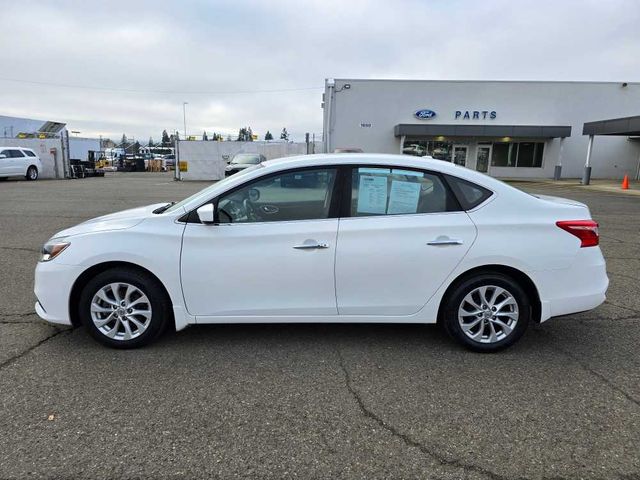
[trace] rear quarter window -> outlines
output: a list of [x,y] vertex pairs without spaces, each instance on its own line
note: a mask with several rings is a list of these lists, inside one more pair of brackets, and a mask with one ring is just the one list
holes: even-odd
[[27,156],[32,157],[36,157],[35,153],[29,150],[23,150],[23,151]]
[[472,182],[448,175],[444,175],[446,179],[461,205],[464,210],[470,210],[476,207],[485,201],[493,195],[493,192],[483,187]]

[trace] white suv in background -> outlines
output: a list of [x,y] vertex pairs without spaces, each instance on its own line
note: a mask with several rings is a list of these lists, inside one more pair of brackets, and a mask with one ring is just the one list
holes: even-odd
[[38,156],[32,149],[17,147],[0,147],[0,180],[4,180],[11,176],[23,176],[28,180],[36,180],[42,170],[42,162]]

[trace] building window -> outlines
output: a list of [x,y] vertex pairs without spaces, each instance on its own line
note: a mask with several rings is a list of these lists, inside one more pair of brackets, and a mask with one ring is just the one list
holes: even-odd
[[443,160],[451,162],[453,154],[453,143],[444,141],[414,141],[408,140],[404,142],[403,153],[405,154],[417,156],[430,156],[436,159]]
[[492,166],[501,167],[518,167],[541,168],[542,164],[544,149],[544,142],[497,142],[493,144],[492,159]]

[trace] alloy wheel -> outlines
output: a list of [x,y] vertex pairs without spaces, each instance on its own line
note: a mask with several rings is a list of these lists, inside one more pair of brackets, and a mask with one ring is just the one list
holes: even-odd
[[465,335],[476,342],[488,344],[502,341],[514,331],[519,317],[518,305],[513,295],[504,288],[493,285],[486,285],[474,289],[465,296],[458,309],[458,322]]
[[137,287],[128,283],[118,282],[106,285],[99,289],[92,298],[90,309],[91,313],[91,318],[96,328],[106,337],[119,341],[127,341],[138,337],[144,333],[150,325],[152,317],[152,310],[150,301],[145,293]]

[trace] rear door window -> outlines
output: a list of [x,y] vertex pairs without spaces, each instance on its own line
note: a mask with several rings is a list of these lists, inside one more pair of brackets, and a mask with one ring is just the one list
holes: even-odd
[[16,149],[11,149],[10,151],[9,149],[10,155],[13,158],[23,158],[25,155],[20,150]]
[[446,212],[460,210],[458,203],[439,175],[433,173],[399,167],[384,168],[380,167],[360,167],[352,169],[351,197],[350,215],[354,217],[365,216],[418,214]]

